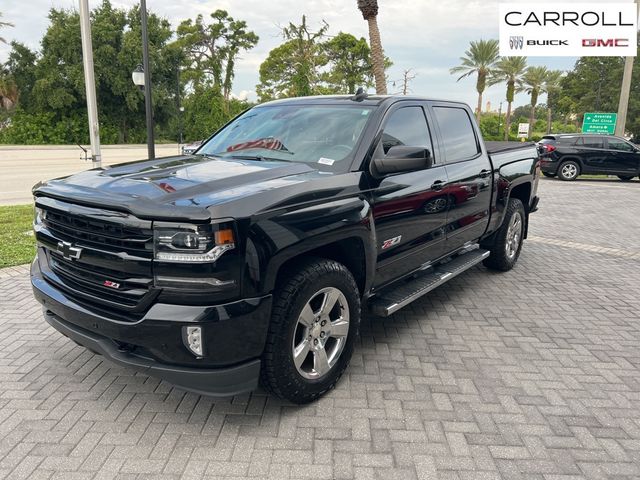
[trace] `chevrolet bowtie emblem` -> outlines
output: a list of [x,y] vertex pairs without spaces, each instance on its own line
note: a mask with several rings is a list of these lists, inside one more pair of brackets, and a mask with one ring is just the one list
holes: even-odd
[[60,241],[57,245],[57,252],[61,254],[65,259],[72,260],[76,260],[80,258],[82,252],[82,248],[74,247],[70,242]]

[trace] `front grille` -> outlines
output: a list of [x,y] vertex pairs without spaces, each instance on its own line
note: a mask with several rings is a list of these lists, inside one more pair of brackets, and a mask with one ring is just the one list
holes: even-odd
[[123,252],[136,257],[153,258],[153,232],[151,228],[135,225],[135,221],[126,222],[132,218],[127,215],[110,212],[115,221],[100,219],[100,211],[96,211],[95,216],[91,215],[78,214],[50,208],[42,208],[45,212],[43,222],[46,228],[57,238],[81,246],[116,252]]
[[[36,228],[36,237],[46,256],[48,268],[43,270],[44,278],[65,293],[72,300],[86,308],[106,316],[125,321],[134,321],[144,316],[159,294],[159,290],[153,287],[152,261],[153,253],[153,233],[151,221],[141,220],[129,214],[72,204],[40,196],[36,201],[36,206],[43,210],[40,226]],[[79,253],[72,259],[61,246],[62,242],[67,242]]]
[[[151,279],[128,279],[119,272],[93,266],[89,269],[66,259],[56,253],[50,252],[50,267],[65,283],[79,292],[89,294],[102,300],[132,309],[138,306],[149,291],[152,281]],[[111,282],[111,287],[106,285],[105,282]]]

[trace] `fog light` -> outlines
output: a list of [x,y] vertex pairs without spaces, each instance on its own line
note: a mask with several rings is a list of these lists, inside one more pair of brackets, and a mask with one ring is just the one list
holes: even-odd
[[184,327],[184,338],[186,346],[196,355],[200,357],[203,355],[202,327]]

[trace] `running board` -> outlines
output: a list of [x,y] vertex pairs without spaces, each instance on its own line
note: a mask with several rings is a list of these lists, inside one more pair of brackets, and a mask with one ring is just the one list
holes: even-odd
[[458,275],[476,265],[489,256],[490,252],[482,249],[475,249],[454,258],[446,263],[434,265],[433,270],[405,283],[397,288],[383,292],[370,301],[370,308],[373,313],[380,316],[388,316]]

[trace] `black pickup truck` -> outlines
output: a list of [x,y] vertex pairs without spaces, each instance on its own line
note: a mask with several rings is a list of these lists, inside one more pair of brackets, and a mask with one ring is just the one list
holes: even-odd
[[257,388],[259,379],[268,390],[297,404],[312,401],[333,387],[349,364],[364,309],[385,317],[480,262],[493,269],[505,271],[514,267],[527,234],[529,214],[537,209],[538,152],[534,144],[485,144],[469,107],[462,103],[407,97],[358,95],[287,99],[260,105],[243,113],[208,139],[194,154],[135,162],[91,170],[34,186],[38,251],[30,273],[35,296],[42,304],[46,321],[70,339],[113,361],[167,380],[183,389],[224,397]]

